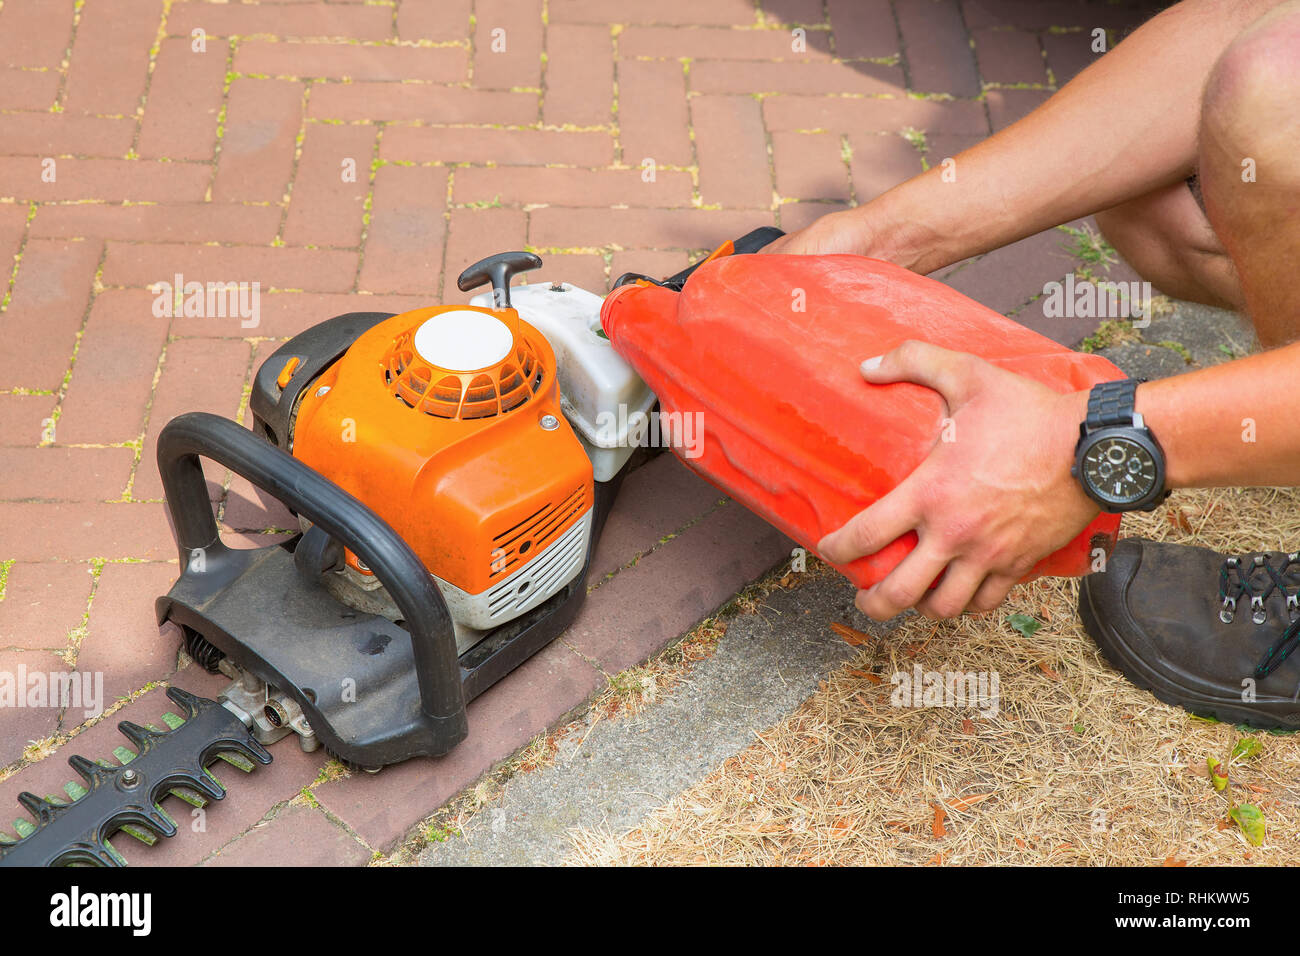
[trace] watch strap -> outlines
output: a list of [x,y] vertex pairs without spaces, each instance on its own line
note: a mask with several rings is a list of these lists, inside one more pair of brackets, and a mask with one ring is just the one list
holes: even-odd
[[1134,415],[1136,391],[1138,380],[1127,378],[1121,380],[1096,384],[1090,391],[1085,422],[1088,432],[1099,428],[1132,424]]

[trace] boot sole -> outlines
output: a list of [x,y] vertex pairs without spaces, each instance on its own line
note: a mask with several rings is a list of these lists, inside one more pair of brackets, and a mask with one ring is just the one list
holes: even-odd
[[1196,693],[1168,680],[1144,663],[1116,631],[1098,617],[1092,606],[1090,589],[1085,578],[1080,588],[1079,614],[1084,626],[1110,664],[1118,670],[1134,685],[1153,694],[1158,700],[1200,716],[1210,717],[1225,723],[1240,724],[1263,730],[1300,730],[1300,706],[1288,700],[1247,706],[1236,698],[1215,698]]

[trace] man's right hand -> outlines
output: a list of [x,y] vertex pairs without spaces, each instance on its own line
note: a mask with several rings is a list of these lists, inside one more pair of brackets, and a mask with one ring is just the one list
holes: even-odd
[[863,207],[826,214],[803,229],[786,235],[776,240],[760,251],[766,253],[824,255],[831,254],[848,254],[871,255],[873,247],[873,233]]

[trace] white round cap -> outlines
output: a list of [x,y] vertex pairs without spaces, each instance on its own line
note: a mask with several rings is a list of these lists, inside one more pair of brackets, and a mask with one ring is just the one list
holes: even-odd
[[472,371],[497,364],[509,354],[513,344],[513,335],[508,326],[499,319],[487,313],[466,309],[458,309],[437,314],[423,323],[415,333],[414,346],[421,357],[433,366],[451,371]]

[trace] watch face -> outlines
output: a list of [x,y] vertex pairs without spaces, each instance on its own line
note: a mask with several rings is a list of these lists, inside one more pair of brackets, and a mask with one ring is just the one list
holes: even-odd
[[1131,438],[1120,435],[1101,437],[1085,450],[1081,463],[1080,475],[1098,498],[1114,505],[1125,505],[1137,502],[1156,492],[1159,479],[1157,464],[1151,450],[1141,443]]

